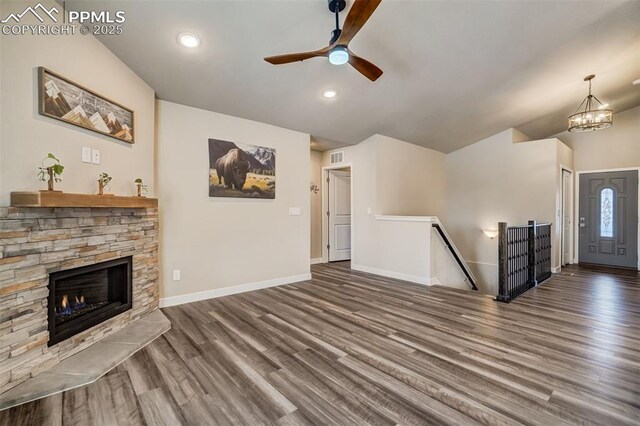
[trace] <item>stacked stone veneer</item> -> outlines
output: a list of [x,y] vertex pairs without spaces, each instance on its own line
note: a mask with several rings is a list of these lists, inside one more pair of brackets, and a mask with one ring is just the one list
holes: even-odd
[[[5,391],[49,368],[69,356],[114,332],[131,322],[157,309],[159,301],[158,268],[158,218],[156,209],[134,209],[0,208],[0,393]],[[49,336],[47,314],[49,273],[93,264],[130,255],[133,256],[133,292],[132,309],[91,328],[51,347],[47,346]]]

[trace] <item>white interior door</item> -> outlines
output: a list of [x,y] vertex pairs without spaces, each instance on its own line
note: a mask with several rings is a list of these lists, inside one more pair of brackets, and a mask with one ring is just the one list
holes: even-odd
[[350,260],[351,256],[351,177],[349,171],[335,170],[329,170],[328,175],[328,225],[328,231],[329,261],[337,261]]
[[561,265],[565,265],[571,262],[571,247],[573,243],[572,240],[572,218],[573,214],[572,203],[573,194],[572,187],[572,173],[566,170],[562,170],[562,238],[562,254]]

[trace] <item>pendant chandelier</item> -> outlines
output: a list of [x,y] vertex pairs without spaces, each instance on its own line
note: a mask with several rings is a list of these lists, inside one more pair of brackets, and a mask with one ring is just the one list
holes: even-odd
[[574,114],[568,117],[568,128],[569,132],[583,132],[600,130],[608,128],[613,125],[613,114],[612,110],[608,109],[608,104],[602,104],[596,96],[592,95],[591,88],[591,80],[595,78],[595,75],[589,75],[583,79],[589,82],[589,91],[588,95],[582,102]]

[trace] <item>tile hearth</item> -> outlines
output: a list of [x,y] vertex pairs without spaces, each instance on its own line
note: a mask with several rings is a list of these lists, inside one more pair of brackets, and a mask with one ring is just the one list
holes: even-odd
[[94,344],[86,349],[67,358],[50,369],[28,380],[0,395],[0,411],[8,408],[94,382],[122,362],[171,328],[170,322],[160,310],[156,311],[116,332],[109,337]]

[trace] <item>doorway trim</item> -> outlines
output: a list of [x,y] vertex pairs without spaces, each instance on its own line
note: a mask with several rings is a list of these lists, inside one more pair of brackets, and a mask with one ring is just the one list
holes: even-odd
[[352,162],[347,163],[341,163],[328,166],[322,167],[321,189],[322,195],[322,200],[321,204],[322,208],[321,214],[322,220],[321,232],[322,236],[322,263],[328,263],[329,255],[327,248],[328,240],[328,218],[326,213],[328,208],[328,196],[327,192],[328,188],[327,183],[328,174],[330,170],[343,169],[349,168],[351,176],[350,183],[351,225],[350,235],[351,241],[351,258],[354,259],[355,249],[354,239],[355,231],[354,198],[354,167]]
[[[561,164],[560,167],[560,197],[559,206],[560,215],[558,223],[562,223],[562,228],[558,229],[560,245],[560,250],[558,250],[558,273],[563,266],[564,240],[563,242],[564,228],[564,185],[563,176],[565,171],[570,174],[570,191],[569,198],[570,202],[568,207],[569,211],[569,215],[573,222],[576,208],[574,202],[576,187],[576,172],[571,168]],[[569,227],[569,234],[568,238],[570,242],[569,251],[569,256],[566,260],[568,264],[573,264],[576,257],[574,247],[575,249],[575,244],[576,234],[574,230],[574,226]]]
[[[574,188],[575,200],[574,204],[576,207],[574,210],[574,235],[579,236],[579,212],[580,174],[601,173],[623,171],[637,171],[639,180],[640,180],[640,167],[625,167],[623,168],[613,168],[607,169],[587,170],[577,171],[575,178],[575,190]],[[574,263],[579,264],[579,238],[574,238]],[[639,184],[638,197],[638,220],[640,220],[640,186]],[[639,254],[640,252],[640,226],[638,226],[637,244]],[[640,254],[637,261],[637,270],[640,270]]]

